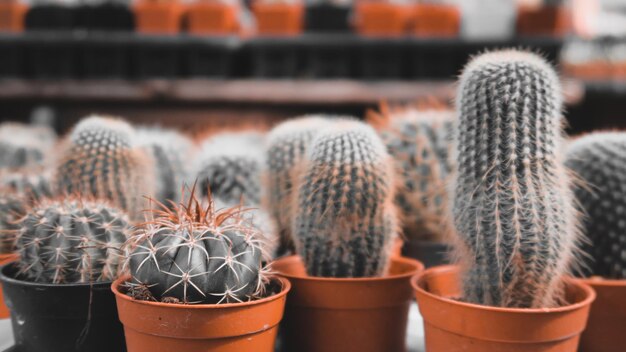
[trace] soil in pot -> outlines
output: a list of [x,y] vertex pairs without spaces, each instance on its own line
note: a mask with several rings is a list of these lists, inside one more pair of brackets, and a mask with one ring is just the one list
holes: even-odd
[[596,299],[592,304],[588,323],[586,328],[582,335],[579,350],[582,352],[621,352],[626,350],[626,280],[608,280],[592,278],[580,281],[592,287],[596,293]]
[[[4,302],[4,296],[3,291],[0,286],[0,319],[4,319],[9,318],[10,314],[8,308]],[[10,254],[1,254],[0,257],[0,265],[5,265],[15,260],[19,257],[17,254],[12,253]]]
[[426,268],[442,265],[449,264],[449,255],[450,247],[444,243],[426,240],[416,240],[412,239],[405,242],[402,248],[402,254],[403,256],[415,259],[423,263]]
[[130,279],[124,276],[113,283],[112,289],[115,294],[126,337],[128,352],[170,352],[174,351],[187,352],[273,352],[279,323],[282,318],[287,294],[292,286],[286,279],[276,279],[275,284],[278,292],[266,298],[249,302],[229,304],[206,304],[188,305],[135,300],[124,293],[123,283]]
[[20,350],[32,352],[65,352],[72,351],[97,352],[126,351],[122,327],[118,319],[114,297],[110,290],[110,283],[78,284],[67,284],[59,285],[34,283],[16,279],[17,269],[12,263],[3,267],[0,272],[0,279],[2,283],[7,305],[10,310],[15,344]]
[[400,352],[406,350],[405,341],[409,307],[412,300],[412,294],[409,282],[411,277],[423,270],[423,265],[415,260],[399,257],[392,257],[388,275],[374,278],[328,278],[307,276],[301,259],[297,256],[288,256],[275,261],[272,267],[277,272],[291,281],[293,288],[288,298],[282,333],[283,351],[316,352],[341,351],[346,352],[372,352],[389,351]]
[[466,303],[453,299],[460,296],[459,267],[448,265],[428,269],[421,275],[412,280],[421,314],[424,320],[426,350],[430,352],[446,352],[457,351],[478,352],[499,351],[522,352],[571,352],[576,351],[581,333],[585,328],[591,304],[595,298],[595,292],[587,285],[568,279],[565,289],[565,298],[570,304],[558,308],[542,309],[518,309],[494,307]]

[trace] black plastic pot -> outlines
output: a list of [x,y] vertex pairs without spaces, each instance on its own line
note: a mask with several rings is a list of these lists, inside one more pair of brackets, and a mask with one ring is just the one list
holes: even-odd
[[422,262],[426,268],[449,264],[448,254],[450,250],[450,246],[439,242],[419,240],[408,240],[410,241],[405,241],[402,250],[402,255],[411,258],[416,259]]
[[78,27],[90,30],[107,31],[132,31],[134,28],[134,16],[130,8],[126,5],[120,3],[107,2],[97,5],[84,5],[80,6],[80,15],[78,19]]
[[52,4],[46,4],[44,5],[37,5],[30,8],[26,14],[25,19],[25,28],[28,30],[69,30],[75,27],[77,22],[76,15],[78,14],[77,9],[69,6]]
[[307,32],[348,32],[351,30],[349,22],[349,18],[352,8],[349,6],[340,6],[322,3],[322,4],[310,5],[306,7],[305,28]]
[[18,269],[12,264],[8,264],[0,269],[0,278],[5,296],[5,301],[10,310],[16,351],[39,352],[114,352],[126,350],[123,328],[118,318],[115,298],[110,288],[111,283],[54,285],[34,283],[16,279]]

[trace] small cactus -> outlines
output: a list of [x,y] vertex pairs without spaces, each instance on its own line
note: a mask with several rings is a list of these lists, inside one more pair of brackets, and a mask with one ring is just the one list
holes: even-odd
[[570,269],[578,237],[576,215],[568,175],[562,161],[561,150],[563,146],[561,89],[556,73],[548,63],[534,54],[512,50],[505,50],[481,55],[473,59],[465,68],[460,79],[456,104],[459,119],[455,134],[457,173],[454,182],[453,210],[456,232],[459,236],[458,253],[463,269],[463,299],[468,302],[495,306],[528,308],[551,307],[560,304],[562,276]]
[[52,177],[50,172],[44,169],[37,168],[35,169],[13,171],[0,174],[0,186],[24,197],[26,201],[32,204],[45,198],[51,198],[54,193],[52,189]]
[[303,259],[309,275],[327,277],[368,277],[382,275],[386,271],[392,243],[397,234],[397,222],[393,200],[393,168],[385,147],[373,128],[359,121],[340,121],[319,132],[311,143],[303,162],[298,184],[293,227],[293,235],[297,252]]
[[60,200],[45,200],[28,211],[18,224],[18,228],[14,231],[16,238],[16,248],[20,255],[18,263],[19,273],[27,280],[36,282],[57,284],[70,283],[87,283],[97,281],[103,282],[115,280],[124,262],[122,248],[131,230],[127,217],[122,211],[111,207],[104,202],[68,197]]
[[405,233],[409,239],[444,241],[450,237],[453,226],[449,216],[447,186],[450,180],[453,164],[451,160],[454,115],[453,111],[438,109],[410,109],[395,111],[383,107],[380,114],[370,115],[370,122],[377,126],[378,131],[394,161],[396,180],[396,202]]
[[83,120],[75,126],[69,137],[68,144],[57,168],[55,183],[61,193],[72,194],[76,193],[110,201],[116,206],[128,212],[132,219],[137,219],[141,217],[144,207],[143,196],[152,196],[152,189],[154,181],[151,165],[151,158],[142,150],[136,146],[137,138],[134,130],[126,121],[110,118],[92,116]]
[[578,138],[568,145],[566,164],[583,182],[575,187],[575,193],[577,200],[585,214],[582,221],[584,233],[589,241],[582,246],[586,253],[587,264],[582,268],[586,276],[595,275],[612,279],[626,279],[626,132],[604,132],[591,134]]
[[137,130],[137,146],[147,151],[152,157],[154,161],[154,174],[156,175],[155,190],[155,198],[163,204],[167,204],[169,200],[176,200],[180,198],[182,188],[190,171],[187,160],[191,159],[194,147],[192,141],[184,135],[175,131],[156,128],[141,128]]
[[44,163],[48,153],[54,146],[56,142],[56,135],[54,131],[48,127],[43,126],[27,125],[19,123],[5,122],[0,125],[0,168],[6,168],[10,169],[40,165]]
[[160,301],[189,304],[196,303],[204,303],[213,304],[243,302],[260,297],[264,294],[266,271],[262,265],[263,261],[269,259],[264,252],[262,243],[263,239],[259,231],[245,220],[240,209],[234,208],[217,210],[210,194],[204,207],[192,191],[192,196],[186,204],[177,205],[171,210],[166,207],[153,211],[154,218],[141,226],[130,241],[131,251],[128,258],[128,263],[132,277],[131,286],[138,285],[149,289],[151,296]]
[[24,200],[9,191],[3,190],[2,194],[0,197],[0,254],[7,254],[13,252],[14,246],[14,239],[13,232],[18,229],[17,221],[25,214]]

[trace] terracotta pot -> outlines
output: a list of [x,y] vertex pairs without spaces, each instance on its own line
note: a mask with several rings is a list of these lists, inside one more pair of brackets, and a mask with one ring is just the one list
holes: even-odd
[[178,0],[138,0],[135,5],[133,10],[135,14],[135,27],[138,32],[148,34],[176,34],[180,32],[182,23],[182,16],[184,12],[184,7]]
[[563,36],[569,29],[569,19],[567,11],[564,6],[520,6],[518,8],[517,23],[516,21],[517,33],[520,35],[550,35]]
[[[10,317],[10,313],[4,301],[4,296],[2,290],[0,286],[0,319],[5,319]],[[5,265],[19,258],[19,255],[14,253],[9,253],[11,254],[0,254],[0,266]]]
[[236,33],[239,29],[239,17],[240,9],[238,5],[222,3],[215,1],[203,1],[201,0],[188,5],[187,20],[188,32],[194,34],[231,34]]
[[272,267],[280,275],[289,279],[293,287],[288,297],[283,327],[284,351],[313,352],[327,352],[331,351],[356,352],[405,351],[405,343],[408,312],[412,297],[409,281],[412,276],[423,270],[423,265],[415,260],[399,257],[392,257],[389,274],[383,277],[369,278],[327,278],[307,276],[301,258],[297,256],[289,256],[275,261]]
[[461,16],[459,8],[453,5],[425,4],[414,4],[413,31],[414,35],[429,37],[433,36],[440,37],[455,37],[459,35],[461,22]]
[[13,0],[6,1],[0,2],[0,31],[5,31],[20,32],[24,30],[25,18],[26,13],[28,9],[27,5],[19,1]]
[[421,276],[412,278],[412,285],[415,290],[419,308],[424,321],[426,350],[430,352],[451,352],[455,351],[476,352],[500,351],[515,352],[576,352],[581,332],[585,329],[591,303],[595,298],[595,293],[589,286],[569,279],[566,285],[566,299],[573,304],[562,307],[547,309],[516,309],[485,306],[461,302],[454,299],[460,295],[459,276],[459,267],[449,265],[427,269]]
[[415,259],[421,262],[428,268],[435,266],[444,265],[449,263],[448,256],[450,249],[446,244],[438,242],[425,240],[407,240],[402,248],[402,254],[403,256]]
[[406,5],[401,5],[384,2],[366,1],[358,1],[355,5],[356,29],[359,34],[364,35],[400,36],[406,33],[411,16],[410,7]]
[[120,320],[124,327],[128,352],[170,352],[174,351],[185,352],[273,352],[279,323],[282,317],[287,294],[292,286],[286,279],[278,279],[282,288],[280,293],[256,301],[243,303],[211,305],[207,304],[192,305],[172,304],[134,300],[120,291],[120,286],[130,277],[122,277],[111,285],[116,297]]
[[586,330],[582,334],[580,346],[580,351],[585,352],[621,352],[626,351],[626,280],[585,279],[580,281],[590,286],[595,290],[597,297],[592,304],[589,319]]
[[276,3],[265,3],[262,1],[257,1],[251,5],[257,21],[257,33],[265,35],[296,35],[302,33],[304,25],[304,5],[301,3],[294,4]]

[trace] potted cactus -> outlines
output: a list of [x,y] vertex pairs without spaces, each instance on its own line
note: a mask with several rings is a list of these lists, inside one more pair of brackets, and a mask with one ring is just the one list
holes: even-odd
[[304,23],[304,2],[301,0],[284,0],[280,1],[266,0],[255,0],[252,4],[252,9],[256,19],[257,25],[257,32],[261,35],[298,35],[303,31]]
[[408,29],[411,16],[411,6],[406,2],[401,1],[379,0],[360,0],[355,2],[355,19],[356,31],[362,35],[371,35],[400,36],[406,33]]
[[530,35],[534,36],[541,35],[548,35],[563,36],[569,29],[569,15],[563,0],[544,0],[537,3],[539,4],[528,4],[523,3],[518,7],[516,27],[518,35]]
[[240,0],[195,0],[187,5],[187,11],[186,15],[188,30],[189,33],[202,35],[203,34],[223,35],[232,34],[236,34],[240,28],[240,19],[241,7]]
[[393,170],[384,145],[371,126],[354,120],[341,119],[321,129],[309,143],[299,165],[291,200],[286,200],[293,208],[291,234],[298,256],[284,257],[274,262],[274,269],[292,282],[293,290],[288,299],[285,317],[285,348],[289,351],[401,351],[405,349],[406,327],[411,296],[409,279],[424,267],[418,261],[390,255],[397,232],[397,219],[393,202]]
[[626,339],[623,328],[626,324],[626,305],[624,301],[626,294],[626,258],[623,253],[626,246],[626,227],[623,209],[624,193],[626,189],[625,171],[626,132],[599,132],[583,136],[571,142],[568,148],[566,164],[580,179],[575,189],[575,194],[584,214],[582,227],[587,240],[583,242],[584,257],[587,261],[583,267],[582,273],[585,278],[580,280],[592,286],[598,296],[592,305],[588,325],[581,338],[581,351],[622,351],[626,345]]
[[272,352],[290,284],[287,280],[267,276],[268,268],[261,264],[268,259],[262,234],[243,215],[246,211],[240,207],[218,209],[209,193],[204,206],[192,190],[188,201],[177,205],[170,209],[164,206],[152,211],[147,222],[140,226],[127,245],[130,275],[117,280],[112,287],[116,296],[120,318],[124,326],[128,351],[148,351],[152,350],[198,352],[212,350],[227,351],[249,351]]
[[182,18],[184,11],[184,5],[178,0],[139,0],[135,2],[133,9],[135,20],[135,28],[137,32],[145,34],[176,34],[181,31],[182,23]]
[[12,232],[19,259],[15,262],[2,267],[0,274],[6,301],[11,314],[15,345],[21,350],[37,352],[64,351],[125,351],[122,327],[118,320],[114,298],[109,289],[111,282],[120,271],[124,259],[122,248],[130,231],[128,217],[121,211],[104,202],[71,196],[63,198],[43,200],[26,210],[26,215],[21,218]]
[[562,161],[563,136],[562,129],[562,97],[558,78],[552,67],[536,54],[513,50],[504,50],[483,54],[471,60],[461,75],[456,102],[458,120],[455,128],[456,168],[453,182],[452,211],[456,233],[455,249],[459,265],[430,268],[413,281],[420,310],[425,322],[426,349],[430,351],[450,351],[464,345],[467,351],[575,351],[581,334],[585,327],[590,305],[596,295],[589,286],[565,278],[573,262],[578,236],[575,206],[567,171]]
[[8,0],[0,3],[0,31],[20,32],[24,30],[24,20],[28,7],[23,1],[17,0]]
[[455,37],[459,35],[461,23],[461,12],[458,6],[452,2],[439,0],[435,1],[431,0],[420,1],[415,4],[413,9],[412,24],[412,31],[416,36],[425,37]]
[[405,243],[401,253],[406,256],[417,259],[429,267],[447,263],[449,249],[447,244],[452,238],[453,225],[449,216],[447,187],[451,179],[453,164],[451,159],[454,112],[442,107],[435,106],[404,108],[393,108],[383,104],[378,112],[369,112],[368,120],[377,130],[393,160],[395,172],[396,190],[395,201],[404,231]]

